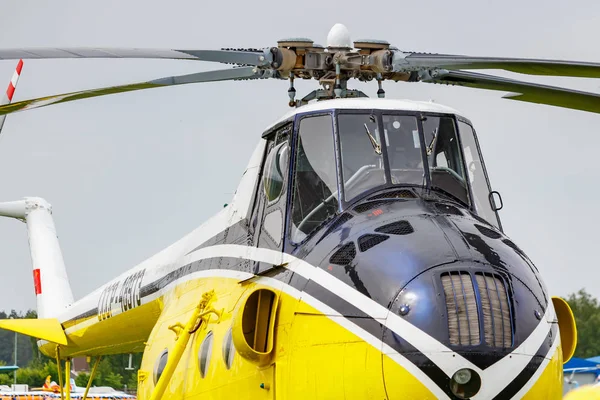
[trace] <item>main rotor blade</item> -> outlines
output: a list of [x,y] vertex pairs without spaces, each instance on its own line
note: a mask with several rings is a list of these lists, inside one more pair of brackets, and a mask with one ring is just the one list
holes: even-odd
[[[16,67],[11,79],[7,87],[6,93],[0,102],[0,106],[11,103],[22,71],[23,65],[24,64],[22,60],[19,60]],[[0,134],[1,132],[7,115],[0,115]]]
[[600,78],[600,63],[553,60],[510,58],[480,57],[475,57],[455,55],[417,53],[403,53],[395,50],[392,60],[394,71],[401,71],[419,69],[445,69],[449,70],[470,69],[500,69],[518,73],[534,75],[560,76],[594,78]]
[[600,113],[600,94],[591,93],[578,91],[533,83],[525,82],[499,77],[470,72],[460,71],[441,71],[433,77],[421,80],[424,82],[447,84],[464,86],[473,88],[513,92],[502,97],[504,98],[528,102],[555,106],[597,113]]
[[48,48],[30,49],[25,48],[21,49],[0,49],[0,60],[27,59],[55,59],[78,58],[130,58],[153,59],[182,59],[258,66],[270,66],[273,61],[273,54],[270,49],[262,50],[255,49],[245,50],[181,50],[159,49],[113,48]]
[[263,70],[252,67],[243,67],[231,69],[202,72],[185,75],[162,78],[145,82],[102,88],[81,91],[32,99],[0,106],[0,115],[61,103],[93,97],[125,92],[147,89],[161,87],[195,83],[234,80],[268,78],[273,77],[277,77],[277,73],[270,70]]

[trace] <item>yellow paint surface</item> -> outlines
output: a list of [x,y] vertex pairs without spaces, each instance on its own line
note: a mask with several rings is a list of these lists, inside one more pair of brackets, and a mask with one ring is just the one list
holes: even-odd
[[[155,374],[158,360],[165,349],[171,354],[176,342],[176,333],[169,328],[176,324],[186,324],[205,292],[215,291],[210,307],[223,312],[220,317],[213,315],[192,334],[166,388],[163,399],[261,400],[278,399],[298,399],[321,400],[330,399],[359,400],[409,399],[428,400],[437,398],[431,390],[393,359],[382,353],[381,349],[365,341],[340,324],[339,317],[328,316],[298,299],[276,289],[251,281],[242,283],[230,278],[203,278],[182,283],[159,299],[108,319],[88,326],[68,335],[68,346],[61,349],[61,355],[91,355],[108,352],[145,351],[139,373],[138,400],[149,400],[155,385]],[[265,366],[258,366],[255,361],[242,357],[235,349],[231,367],[227,368],[225,357],[226,338],[235,318],[239,318],[244,301],[251,292],[260,288],[274,290],[279,296],[271,361]],[[562,349],[558,347],[551,360],[524,398],[529,399],[560,399],[562,394]],[[210,332],[212,339],[204,377],[200,372],[200,348]],[[44,347],[45,354],[54,355],[54,345]]]

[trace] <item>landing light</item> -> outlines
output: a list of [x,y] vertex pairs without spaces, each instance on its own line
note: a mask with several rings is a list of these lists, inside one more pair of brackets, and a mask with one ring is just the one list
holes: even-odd
[[464,385],[468,383],[470,381],[471,377],[471,373],[469,369],[461,369],[454,374],[453,379],[459,384]]
[[464,368],[459,370],[453,374],[450,384],[450,389],[455,396],[461,399],[468,399],[476,395],[479,391],[481,387],[481,379],[477,373],[473,370]]

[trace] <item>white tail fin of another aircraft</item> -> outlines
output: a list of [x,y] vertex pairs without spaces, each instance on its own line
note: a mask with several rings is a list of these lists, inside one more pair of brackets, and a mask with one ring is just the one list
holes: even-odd
[[[14,95],[19,78],[22,70],[23,64],[23,60],[19,60],[17,66],[10,82],[4,96],[0,102],[0,105],[10,104]],[[1,132],[6,118],[6,114],[4,115],[0,115],[0,134]]]
[[57,235],[54,223],[50,204],[41,198],[28,197],[23,200],[17,201],[0,203],[0,216],[15,218],[24,221],[27,225],[31,258],[32,258],[34,283],[37,302],[38,318],[54,318],[73,302],[73,297]]
[[[56,232],[50,204],[43,199],[30,197],[19,201],[0,203],[0,216],[15,218],[24,221],[27,225],[31,258],[32,257],[34,285],[37,302],[38,319],[52,318],[63,312],[66,307],[73,303],[73,296],[66,272],[63,258]],[[23,65],[23,61],[20,59],[5,94],[0,102],[0,105],[11,104]],[[2,129],[6,115],[0,115],[0,134]]]

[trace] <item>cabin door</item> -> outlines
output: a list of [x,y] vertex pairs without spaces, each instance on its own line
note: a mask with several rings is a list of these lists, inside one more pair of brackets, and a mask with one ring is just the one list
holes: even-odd
[[[253,246],[270,249],[281,252],[283,248],[285,229],[285,220],[289,177],[290,147],[292,132],[292,122],[279,128],[267,136],[266,155],[256,196],[255,206],[251,222],[251,232],[253,236]],[[272,264],[261,262],[255,262],[253,273],[259,273],[272,268]]]

